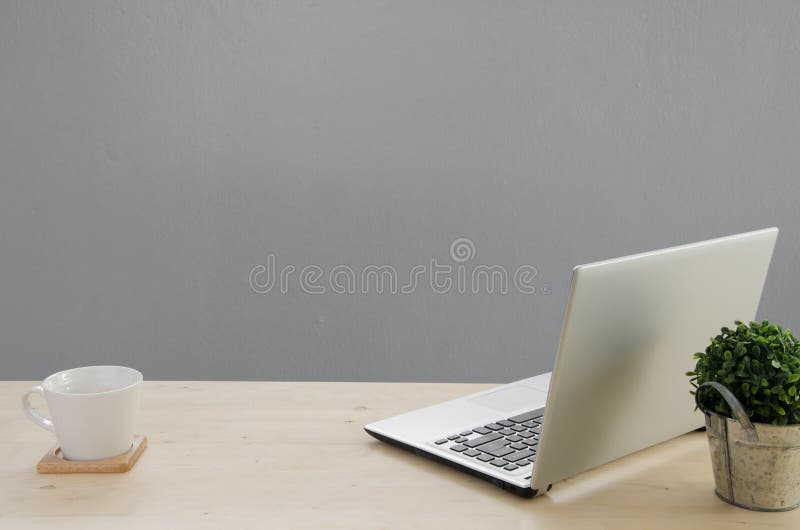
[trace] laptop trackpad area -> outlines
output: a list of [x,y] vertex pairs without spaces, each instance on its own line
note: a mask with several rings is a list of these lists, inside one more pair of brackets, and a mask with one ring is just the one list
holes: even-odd
[[546,393],[532,388],[520,385],[514,385],[467,399],[471,403],[490,408],[499,412],[509,413],[524,409],[531,410],[545,406]]

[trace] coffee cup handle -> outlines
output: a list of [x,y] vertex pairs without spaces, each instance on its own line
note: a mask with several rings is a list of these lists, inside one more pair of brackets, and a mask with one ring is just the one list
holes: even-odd
[[36,424],[49,431],[54,432],[54,426],[52,420],[44,417],[36,412],[32,407],[30,401],[30,396],[33,394],[38,394],[44,396],[44,391],[42,385],[38,385],[28,389],[23,395],[21,401],[23,411],[28,418]]

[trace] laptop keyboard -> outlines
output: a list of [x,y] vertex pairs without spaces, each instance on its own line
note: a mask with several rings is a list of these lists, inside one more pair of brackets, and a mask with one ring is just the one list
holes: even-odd
[[535,461],[543,419],[544,409],[538,409],[461,432],[436,440],[434,444],[469,458],[475,459],[518,476],[521,471],[528,471],[529,478]]

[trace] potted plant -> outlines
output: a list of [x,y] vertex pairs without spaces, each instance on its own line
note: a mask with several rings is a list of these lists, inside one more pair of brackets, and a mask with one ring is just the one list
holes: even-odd
[[726,502],[751,509],[775,511],[792,509],[800,505],[800,344],[790,331],[765,320],[747,325],[737,320],[734,328],[722,327],[720,334],[712,338],[706,350],[695,354],[696,370],[687,373],[693,386],[697,406],[704,411],[717,495]]

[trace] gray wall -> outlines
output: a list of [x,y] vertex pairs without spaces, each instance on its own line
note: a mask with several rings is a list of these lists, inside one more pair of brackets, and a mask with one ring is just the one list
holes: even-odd
[[[39,378],[55,370],[88,363],[122,363],[140,367],[147,378],[506,381],[549,369],[554,356],[572,265],[772,225],[783,228],[759,314],[800,328],[797,271],[800,211],[800,3],[792,2],[279,1],[273,2],[29,2],[0,2],[0,379]],[[478,252],[469,264],[536,265],[537,294],[436,294],[428,285],[410,294],[307,294],[295,285],[287,292],[253,293],[247,275],[273,252],[279,266],[391,265],[403,273],[434,258],[452,264],[448,246],[457,237],[471,238]]]

